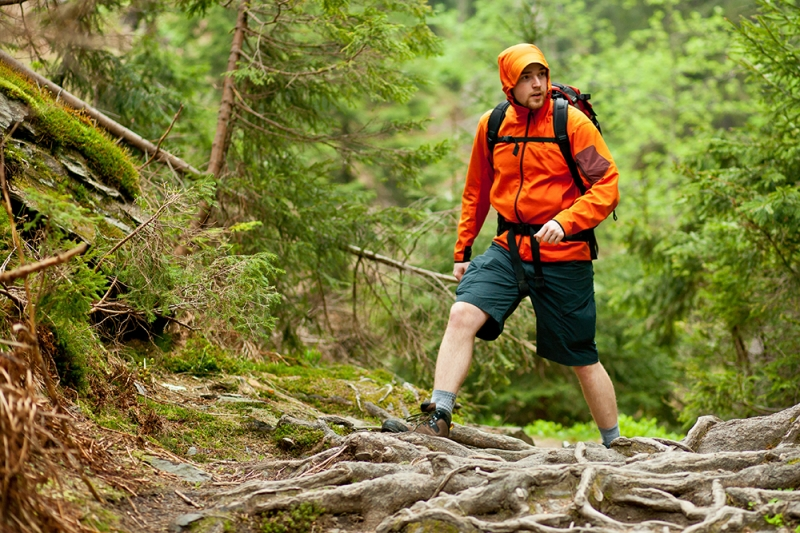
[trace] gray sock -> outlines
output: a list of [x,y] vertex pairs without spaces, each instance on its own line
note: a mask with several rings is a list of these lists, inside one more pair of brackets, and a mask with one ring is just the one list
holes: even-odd
[[607,448],[609,448],[612,441],[620,436],[619,427],[617,423],[616,425],[611,428],[607,429],[598,428],[601,434],[604,446]]
[[455,404],[456,394],[446,391],[435,389],[432,394],[431,402],[436,404],[436,409],[443,409],[452,415],[454,404]]

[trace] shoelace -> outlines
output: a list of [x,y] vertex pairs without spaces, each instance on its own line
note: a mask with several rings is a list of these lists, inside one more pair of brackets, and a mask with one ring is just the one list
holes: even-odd
[[428,412],[421,412],[416,414],[410,415],[404,419],[405,421],[416,425],[416,427],[429,423],[433,418],[436,413],[435,410]]

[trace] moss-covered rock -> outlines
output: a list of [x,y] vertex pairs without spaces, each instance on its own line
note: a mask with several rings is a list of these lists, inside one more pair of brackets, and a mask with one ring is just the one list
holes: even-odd
[[20,73],[0,62],[0,93],[4,94],[11,103],[5,103],[11,114],[18,115],[24,111],[26,120],[30,123],[28,130],[35,138],[35,142],[62,148],[75,150],[84,158],[88,166],[99,178],[103,185],[116,189],[127,199],[133,199],[140,194],[139,174],[128,152],[116,144],[101,130],[96,127],[85,113],[68,107],[54,99],[49,91],[41,89]]
[[[57,202],[67,202],[77,210],[84,212],[87,216],[75,217],[55,217],[61,219],[53,221],[56,225],[90,243],[94,243],[98,234],[111,239],[119,239],[129,233],[146,218],[135,204],[126,198],[135,191],[130,190],[125,193],[108,184],[94,168],[90,157],[86,156],[86,150],[56,142],[41,133],[42,129],[32,117],[29,105],[13,99],[2,90],[9,87],[9,81],[0,77],[0,133],[6,134],[18,121],[22,121],[4,145],[4,156],[9,178],[11,198],[30,211],[48,215],[62,210],[52,207]],[[135,172],[127,155],[107,140],[108,144],[122,156],[124,165]],[[21,92],[16,89],[8,92],[15,94]],[[4,75],[0,63],[0,76]],[[138,173],[136,189],[138,193]],[[88,127],[76,120],[83,127]]]

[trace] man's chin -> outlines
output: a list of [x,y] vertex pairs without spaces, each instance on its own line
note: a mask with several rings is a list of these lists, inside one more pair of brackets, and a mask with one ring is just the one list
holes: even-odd
[[543,97],[535,98],[531,97],[533,98],[529,98],[527,107],[532,110],[537,110],[543,107],[544,103],[544,99]]

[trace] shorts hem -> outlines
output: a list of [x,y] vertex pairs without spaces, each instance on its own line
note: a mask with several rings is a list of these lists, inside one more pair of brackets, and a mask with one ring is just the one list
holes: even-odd
[[471,293],[465,293],[460,295],[457,295],[456,302],[463,302],[471,304],[477,307],[482,311],[489,315],[489,317],[499,324],[503,324],[503,317],[498,317],[494,315],[496,314],[486,309],[493,307],[486,304],[486,301],[479,297]]

